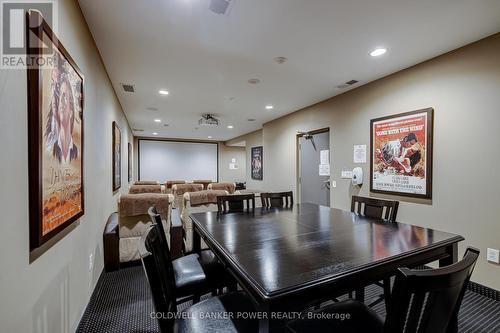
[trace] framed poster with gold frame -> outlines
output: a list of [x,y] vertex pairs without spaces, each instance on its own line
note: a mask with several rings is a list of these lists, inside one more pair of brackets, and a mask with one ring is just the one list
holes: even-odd
[[29,207],[30,231],[30,251],[38,248],[71,224],[84,215],[84,126],[83,117],[84,95],[84,77],[79,68],[38,11],[31,11],[26,14],[27,47],[29,63],[27,74],[28,99]]

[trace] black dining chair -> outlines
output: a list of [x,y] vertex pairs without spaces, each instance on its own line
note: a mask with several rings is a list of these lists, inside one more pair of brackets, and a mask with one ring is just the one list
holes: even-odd
[[383,219],[387,221],[396,221],[397,214],[399,205],[399,201],[393,201],[378,199],[364,197],[358,196],[352,196],[351,205],[351,212],[353,212],[360,215],[378,219]]
[[[189,258],[189,261],[193,261],[190,256],[196,257],[205,275],[205,279],[203,283],[205,291],[202,287],[202,291],[208,292],[209,289],[213,294],[217,294],[217,290],[221,290],[226,287],[230,290],[237,290],[237,283],[228,271],[224,267],[216,257],[212,251],[208,249],[204,249],[198,254],[190,254],[172,261],[181,267],[185,268],[186,266],[181,263],[187,260],[182,258]],[[152,223],[158,226],[158,229],[160,237],[160,241],[164,244],[162,248],[167,251],[166,255],[167,259],[171,261],[168,242],[167,242],[165,230],[162,222],[161,215],[157,213],[156,207],[152,206],[148,210]],[[184,274],[181,270],[178,275]],[[199,298],[197,294],[195,300]]]
[[[399,204],[399,202],[358,196],[352,196],[351,205],[351,212],[361,215],[377,219],[381,219],[392,222],[396,221]],[[377,297],[369,306],[372,307],[384,300],[390,298],[390,286],[391,280],[389,276],[382,281],[374,283],[383,288],[384,292]],[[363,294],[362,298],[364,298],[364,289],[361,289],[356,291]],[[386,302],[386,309],[388,312],[389,302]],[[352,293],[349,294],[352,298]]]
[[196,254],[192,254],[172,260],[170,255],[169,244],[168,244],[161,217],[159,214],[154,214],[154,210],[150,208],[148,211],[151,217],[153,223],[153,227],[159,231],[156,234],[159,249],[163,254],[160,259],[164,261],[163,265],[167,267],[167,270],[173,272],[176,299],[180,299],[179,303],[191,299],[195,302],[199,301],[201,295],[212,291],[209,286],[204,270],[199,261],[199,256]]
[[396,275],[391,301],[392,305],[386,316],[385,322],[370,308],[361,302],[350,300],[334,303],[319,310],[302,315],[307,319],[297,319],[287,324],[287,330],[294,333],[327,332],[339,332],[362,333],[366,332],[397,333],[401,332],[410,333],[422,332],[427,333],[445,333],[456,332],[457,317],[464,295],[466,288],[480,252],[476,249],[469,247],[466,251],[463,259],[459,262],[442,268],[422,270],[411,270],[407,268],[400,268]]
[[293,194],[292,190],[287,192],[265,193],[261,193],[261,198],[262,206],[265,207],[271,208],[276,207],[280,208],[281,207],[293,207]]
[[237,194],[231,195],[218,196],[217,199],[218,213],[224,213],[242,212],[247,211],[249,212],[255,210],[255,194]]
[[[178,290],[175,272],[172,266],[168,264],[168,260],[157,225],[152,225],[142,236],[138,246],[141,259],[149,284],[156,312],[154,316],[158,321],[161,333],[183,332],[258,332],[258,322],[254,319],[245,319],[238,317],[238,313],[249,313],[255,310],[250,300],[241,292],[232,293],[207,299],[193,305],[182,311],[184,314],[176,317]],[[210,317],[203,317],[209,313]]]

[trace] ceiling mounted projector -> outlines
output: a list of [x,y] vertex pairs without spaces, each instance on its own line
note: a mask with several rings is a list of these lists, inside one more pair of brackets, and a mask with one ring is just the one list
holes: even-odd
[[201,119],[199,119],[199,125],[204,126],[214,126],[214,127],[219,125],[219,120],[212,115],[213,114],[203,114]]

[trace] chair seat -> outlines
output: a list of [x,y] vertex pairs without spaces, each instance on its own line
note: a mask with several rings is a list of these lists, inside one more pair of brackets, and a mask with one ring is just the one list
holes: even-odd
[[202,250],[199,255],[199,261],[206,275],[207,279],[209,285],[216,288],[221,288],[237,284],[234,278],[224,266],[217,258],[212,251],[207,249],[208,250]]
[[180,333],[209,332],[222,332],[226,333],[235,332],[241,333],[254,332],[258,332],[258,321],[254,319],[246,319],[242,318],[241,314],[254,312],[255,309],[249,299],[242,293],[238,292],[210,298],[201,302],[197,303],[183,311],[175,323],[174,332]]
[[327,306],[318,310],[305,314],[303,319],[294,320],[287,324],[287,331],[296,333],[303,332],[307,333],[314,332],[323,332],[359,333],[371,332],[373,333],[382,332],[384,323],[375,312],[362,303],[354,300],[348,300]]
[[173,260],[172,263],[174,272],[177,296],[180,297],[187,295],[191,295],[206,289],[207,282],[206,280],[206,276],[200,263],[198,260],[199,256],[196,254],[192,254]]

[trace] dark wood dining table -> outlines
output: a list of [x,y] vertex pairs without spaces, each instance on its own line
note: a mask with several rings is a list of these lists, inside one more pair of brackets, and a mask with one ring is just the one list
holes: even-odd
[[413,267],[438,260],[441,266],[457,262],[457,243],[465,238],[454,234],[398,222],[390,222],[365,217],[346,211],[307,203],[288,208],[257,208],[252,212],[221,214],[216,212],[194,213],[189,216],[193,222],[193,250],[200,252],[202,239],[232,274],[254,303],[259,314],[259,332],[278,332],[283,322],[297,312],[322,300],[334,298],[392,275],[400,267]]

